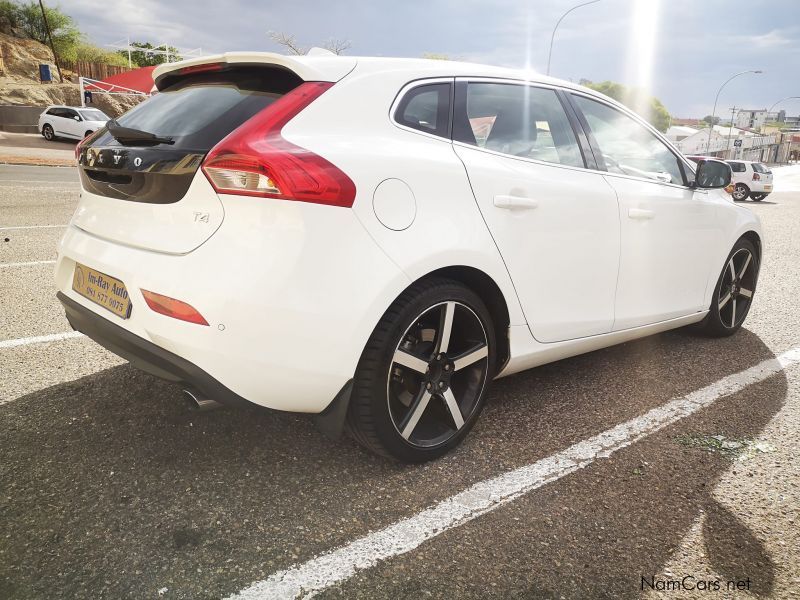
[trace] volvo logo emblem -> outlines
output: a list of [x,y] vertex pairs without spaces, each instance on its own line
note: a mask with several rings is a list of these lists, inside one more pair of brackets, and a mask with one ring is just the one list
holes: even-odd
[[141,157],[136,157],[133,162],[134,166],[137,167],[141,166],[142,162],[142,161]]

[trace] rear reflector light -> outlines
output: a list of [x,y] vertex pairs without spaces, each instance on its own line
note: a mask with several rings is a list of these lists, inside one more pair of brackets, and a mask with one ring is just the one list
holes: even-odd
[[193,307],[187,303],[159,294],[142,289],[141,291],[147,304],[154,312],[177,319],[201,325],[208,326],[209,324],[201,314]]
[[350,208],[355,198],[355,185],[347,175],[324,158],[281,137],[281,130],[287,123],[334,84],[327,82],[306,82],[289,92],[233,131],[210,151],[202,166],[203,171],[217,192],[309,202]]
[[755,180],[760,180],[760,175],[757,173],[753,173],[753,175],[752,180],[757,181]]

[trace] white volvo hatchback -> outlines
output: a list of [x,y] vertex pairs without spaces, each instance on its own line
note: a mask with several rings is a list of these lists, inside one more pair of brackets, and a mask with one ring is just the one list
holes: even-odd
[[55,278],[71,325],[145,371],[178,382],[197,399],[316,414],[321,428],[334,434],[344,427],[366,448],[407,462],[438,457],[462,441],[481,411],[491,380],[555,360],[693,323],[715,336],[735,333],[746,317],[755,291],[762,249],[759,219],[718,189],[730,183],[730,168],[715,160],[692,165],[656,131],[618,103],[580,86],[519,71],[445,61],[233,53],[159,66],[154,73],[159,93],[87,139],[79,148],[81,201],[60,246]]

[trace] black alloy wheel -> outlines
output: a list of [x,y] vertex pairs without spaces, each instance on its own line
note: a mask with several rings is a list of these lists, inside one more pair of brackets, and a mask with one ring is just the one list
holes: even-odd
[[718,280],[709,313],[701,324],[702,329],[709,335],[721,337],[732,335],[741,327],[751,307],[756,288],[759,270],[759,256],[754,246],[749,240],[742,238],[736,244],[728,257]]
[[357,441],[374,452],[406,462],[420,462],[439,457],[461,442],[478,417],[494,367],[494,329],[488,310],[476,294],[458,282],[439,278],[415,283],[395,301],[376,327],[363,353],[356,372],[348,415],[348,430]]

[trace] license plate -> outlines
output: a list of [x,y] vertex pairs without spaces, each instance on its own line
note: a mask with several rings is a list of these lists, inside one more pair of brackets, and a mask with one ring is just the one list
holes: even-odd
[[123,282],[115,278],[76,262],[73,277],[72,289],[79,294],[110,311],[123,319],[129,318],[131,310],[131,304],[128,292]]

